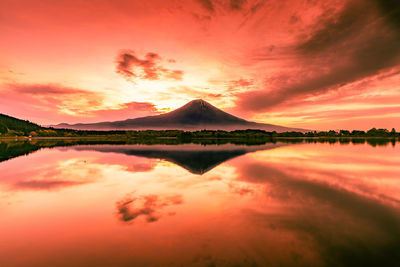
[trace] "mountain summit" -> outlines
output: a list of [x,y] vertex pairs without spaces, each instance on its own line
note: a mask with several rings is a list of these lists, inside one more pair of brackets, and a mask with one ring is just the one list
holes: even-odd
[[181,124],[189,125],[208,124],[222,125],[235,123],[245,123],[246,121],[244,120],[229,114],[217,108],[205,101],[201,99],[197,99],[191,101],[183,106],[171,112],[164,114],[158,116],[158,118],[162,118],[162,120],[165,120],[172,124],[176,123]]
[[289,128],[276,125],[251,122],[237,117],[227,113],[221,110],[201,99],[197,99],[189,102],[183,106],[173,111],[164,114],[137,118],[120,121],[83,124],[66,124],[64,123],[52,126],[56,128],[62,128],[88,130],[166,130],[170,129],[185,130],[200,130],[204,129],[213,130],[223,130],[258,129],[269,131],[275,131],[279,132],[290,131],[304,131],[303,129]]

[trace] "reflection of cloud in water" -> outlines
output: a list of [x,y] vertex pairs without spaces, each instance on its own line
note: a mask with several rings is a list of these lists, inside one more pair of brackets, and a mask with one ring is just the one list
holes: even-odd
[[129,165],[128,169],[126,170],[133,172],[149,172],[153,170],[156,164],[154,162],[150,161],[151,162],[145,162],[133,164]]
[[334,184],[308,179],[309,174],[304,170],[282,170],[264,163],[253,163],[240,166],[238,170],[243,180],[250,182],[264,185],[268,197],[281,203],[285,209],[275,213],[269,213],[264,211],[248,210],[247,215],[256,223],[265,227],[295,233],[302,240],[311,238],[327,266],[399,266],[400,256],[400,214],[394,203],[386,202],[381,199],[365,196],[348,190]]
[[139,172],[148,172],[153,171],[157,164],[157,160],[145,158],[137,157],[124,157],[124,155],[113,155],[102,153],[97,155],[96,154],[95,163],[105,165],[117,165],[123,167],[127,171],[134,173]]
[[66,187],[69,186],[79,185],[84,184],[84,182],[80,182],[64,180],[31,180],[27,181],[21,181],[14,184],[14,188],[18,189],[39,190],[48,190]]
[[236,181],[235,182],[231,181],[232,182],[228,183],[228,187],[232,193],[237,194],[241,196],[252,194],[254,193],[254,189],[250,187],[247,185],[243,185],[243,184]]
[[60,160],[54,158],[52,163],[50,163],[39,165],[34,162],[26,168],[22,168],[19,170],[6,171],[2,178],[1,182],[8,184],[8,188],[12,190],[59,190],[68,187],[82,185],[92,183],[99,180],[103,176],[101,166],[86,161],[81,159],[72,159]]
[[[183,203],[182,195],[170,195],[166,196],[150,195],[137,196],[139,197],[132,196],[128,196],[124,199],[116,203],[118,215],[120,220],[124,222],[132,222],[141,216],[145,218],[145,221],[149,223],[154,222],[158,220],[164,215],[161,210],[169,206],[179,205]],[[170,211],[165,214],[170,216],[175,215],[175,212]]]
[[[398,178],[399,166],[398,150],[390,148],[374,148],[366,146],[329,146],[311,144],[261,151],[235,160],[202,176],[177,171],[177,166],[166,164],[150,173],[135,174],[134,171],[146,171],[157,165],[158,160],[130,155],[136,148],[151,156],[173,156],[183,150],[191,155],[197,148],[215,154],[217,159],[223,158],[213,150],[241,149],[241,146],[212,146],[204,148],[196,145],[179,147],[153,146],[85,146],[82,151],[72,148],[62,151],[45,149],[26,158],[0,163],[1,184],[12,197],[0,203],[5,215],[2,222],[3,259],[13,259],[22,253],[36,257],[25,266],[46,266],[36,259],[40,257],[52,265],[85,266],[100,266],[113,264],[117,266],[165,266],[165,262],[173,266],[399,266],[400,233],[399,188]],[[53,251],[59,251],[82,257],[80,262],[66,260]],[[77,228],[72,235],[57,236],[57,243],[52,239],[53,233]],[[51,248],[47,251],[41,246],[30,246],[40,239]],[[136,193],[125,196],[127,188],[137,188]],[[42,225],[38,231],[30,231],[29,225]],[[86,255],[92,255],[96,247],[96,260],[88,259]],[[181,156],[190,167],[196,167]],[[117,222],[110,224],[109,215]],[[93,182],[90,186],[76,186]],[[135,227],[123,227],[131,223]],[[186,202],[181,206],[183,195]],[[95,151],[104,148],[109,151]],[[39,192],[23,190],[28,188]],[[10,200],[11,206],[4,205]],[[106,242],[98,242],[99,237]]]

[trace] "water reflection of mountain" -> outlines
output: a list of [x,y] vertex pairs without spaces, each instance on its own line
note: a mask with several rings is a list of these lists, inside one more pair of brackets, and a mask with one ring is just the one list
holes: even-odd
[[173,146],[161,145],[150,146],[140,145],[108,145],[78,146],[72,148],[81,151],[88,151],[86,150],[108,153],[119,153],[131,156],[135,156],[165,160],[180,166],[185,169],[194,174],[203,174],[224,162],[247,153],[262,150],[272,149],[286,144],[270,144],[254,146],[238,145],[227,144],[225,145],[215,145],[205,146],[193,144],[186,144]]
[[222,163],[233,158],[243,155],[250,152],[275,148],[286,144],[281,144],[270,143],[262,145],[246,145],[226,144],[220,145],[182,144],[175,145],[167,144],[153,145],[127,144],[123,141],[101,141],[67,140],[48,140],[34,142],[22,141],[4,142],[0,143],[0,162],[8,160],[17,157],[30,154],[43,148],[66,147],[72,147],[76,150],[88,150],[109,153],[118,153],[133,156],[166,160],[182,167],[194,174],[202,174],[212,169]]
[[[279,146],[292,144],[311,143],[328,143],[353,144],[353,145],[366,143],[372,146],[385,146],[389,144],[395,145],[395,141],[388,139],[305,139],[299,138],[297,139],[284,139],[270,140],[247,139],[241,140],[231,139],[215,139],[193,140],[190,144],[177,139],[123,140],[105,140],[63,139],[23,141],[0,142],[0,162],[8,160],[17,157],[29,154],[44,148],[80,146],[83,149],[95,150],[101,152],[109,152],[120,153],[128,155],[162,159],[171,162],[180,166],[195,174],[202,174],[210,170],[220,164],[230,159],[253,151],[269,149]],[[90,148],[86,145],[97,145]],[[108,145],[102,147],[99,145]]]
[[39,150],[41,147],[30,143],[28,142],[3,142],[1,143],[0,144],[0,162],[8,160],[12,158],[18,157],[21,156],[26,155],[35,151]]

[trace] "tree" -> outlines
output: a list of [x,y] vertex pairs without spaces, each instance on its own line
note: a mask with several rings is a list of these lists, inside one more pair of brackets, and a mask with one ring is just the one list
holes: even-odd
[[7,126],[6,128],[4,125],[0,124],[0,134],[4,134],[8,132]]
[[340,130],[340,135],[343,136],[349,136],[350,135],[350,131],[346,130]]

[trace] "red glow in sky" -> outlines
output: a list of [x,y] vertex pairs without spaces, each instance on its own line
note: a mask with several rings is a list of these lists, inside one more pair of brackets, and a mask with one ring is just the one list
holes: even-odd
[[138,1],[118,0],[114,1],[102,0],[91,1],[65,0],[56,1],[2,0],[0,6],[0,112],[42,124],[89,122],[124,119],[160,113],[174,109],[195,98],[201,98],[229,112],[249,120],[312,129],[368,129],[372,127],[398,127],[400,120],[400,5],[397,1],[375,0],[333,0],[321,1],[299,0],[266,1],[258,0],[160,0]]

